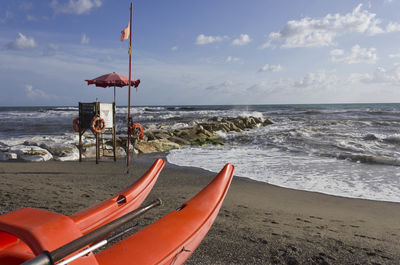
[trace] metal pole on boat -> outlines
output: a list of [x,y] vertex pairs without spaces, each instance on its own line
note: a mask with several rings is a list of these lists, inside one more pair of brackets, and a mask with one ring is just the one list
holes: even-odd
[[97,243],[90,247],[89,247],[82,251],[74,255],[67,259],[63,260],[60,262],[55,265],[66,265],[75,260],[81,257],[86,255],[95,250],[106,245],[106,244],[119,237],[131,231],[136,226],[132,226],[116,234],[109,238],[103,240]]
[[[45,251],[41,254],[32,259],[25,262],[20,265],[54,265],[58,261],[63,259],[69,255],[79,250],[93,242],[95,242],[102,239],[115,230],[124,224],[142,215],[146,212],[153,208],[162,204],[162,201],[158,198],[146,206],[144,206],[132,211],[97,229],[93,230],[93,231],[66,244],[51,252]],[[119,234],[117,234],[111,238],[112,239],[114,238]],[[112,240],[109,239],[108,242]]]

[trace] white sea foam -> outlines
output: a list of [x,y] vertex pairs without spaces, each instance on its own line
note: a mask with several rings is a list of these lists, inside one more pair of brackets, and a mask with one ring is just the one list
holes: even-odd
[[[7,160],[20,159],[30,161],[46,161],[53,158],[60,161],[74,161],[79,159],[79,151],[76,145],[78,142],[78,134],[69,133],[69,134],[60,135],[58,136],[46,135],[30,137],[15,137],[2,140],[0,160]],[[94,138],[89,138],[83,137],[83,144],[94,144],[95,140]],[[43,154],[33,155],[29,155],[29,152],[34,153],[38,153],[43,152]]]
[[347,197],[400,202],[400,181],[397,167],[378,168],[372,165],[359,164],[337,159],[311,156],[300,156],[285,152],[277,148],[267,149],[258,148],[253,146],[245,147],[217,147],[195,148],[186,148],[171,151],[167,158],[169,162],[177,165],[198,167],[215,172],[219,171],[225,163],[231,163],[235,165],[235,175],[244,177],[284,187],[318,192]]
[[172,129],[174,130],[179,129],[185,128],[189,126],[187,123],[176,123],[172,125],[171,128]]

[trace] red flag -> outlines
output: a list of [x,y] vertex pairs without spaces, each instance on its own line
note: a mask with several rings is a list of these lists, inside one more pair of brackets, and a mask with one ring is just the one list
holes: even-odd
[[120,40],[123,41],[128,39],[130,34],[130,24],[128,24],[128,26],[121,31],[121,36]]

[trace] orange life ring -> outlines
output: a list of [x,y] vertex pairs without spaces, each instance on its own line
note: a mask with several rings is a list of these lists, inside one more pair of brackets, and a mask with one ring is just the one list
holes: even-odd
[[142,140],[144,137],[143,127],[138,123],[137,122],[133,123],[129,128],[129,131],[130,133],[133,137],[137,137]]
[[91,130],[96,133],[102,133],[105,131],[105,127],[106,128],[104,119],[100,117],[94,117],[91,123]]
[[79,132],[79,127],[80,129],[79,122],[79,117],[78,117],[74,119],[73,122],[73,129],[75,132]]

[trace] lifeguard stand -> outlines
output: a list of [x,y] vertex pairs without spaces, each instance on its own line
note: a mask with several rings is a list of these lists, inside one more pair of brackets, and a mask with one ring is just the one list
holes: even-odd
[[[82,162],[82,137],[86,130],[90,129],[96,138],[96,165],[100,158],[100,148],[103,152],[103,156],[107,156],[104,153],[105,150],[104,137],[106,133],[111,133],[112,137],[112,155],[115,162],[116,160],[116,109],[115,102],[111,103],[95,102],[89,103],[85,103],[79,102],[79,161]],[[92,130],[92,121],[97,117],[102,118],[105,122],[105,128],[104,132],[96,132]]]

